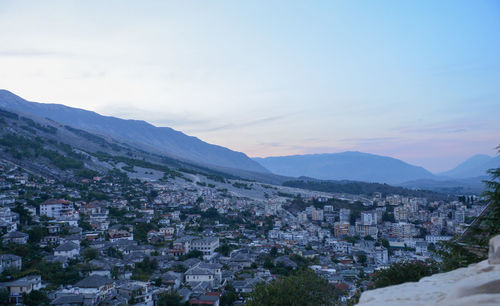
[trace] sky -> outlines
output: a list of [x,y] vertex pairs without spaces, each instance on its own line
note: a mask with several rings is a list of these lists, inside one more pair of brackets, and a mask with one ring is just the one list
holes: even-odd
[[492,1],[228,1],[44,1],[0,0],[0,88],[9,90],[30,101],[58,103],[119,117],[145,120],[157,126],[168,126],[206,141],[258,157],[318,153],[331,153],[353,150],[396,157],[434,172],[446,171],[476,153],[495,155],[500,139],[500,1]]

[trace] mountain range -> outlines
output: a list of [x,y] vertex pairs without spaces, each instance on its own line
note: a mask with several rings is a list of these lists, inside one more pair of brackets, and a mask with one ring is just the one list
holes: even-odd
[[270,173],[266,169],[243,153],[234,151],[224,147],[211,144],[168,127],[156,127],[144,121],[136,120],[128,120],[101,115],[94,112],[58,104],[30,102],[6,90],[0,90],[0,107],[6,109],[50,119],[62,124],[67,125],[90,132],[110,137],[130,144],[148,151],[156,152],[180,160],[197,163],[201,165],[243,170],[262,173]]
[[443,192],[453,192],[464,193],[468,192],[479,193],[483,191],[485,187],[483,181],[488,178],[487,170],[500,167],[500,156],[492,157],[485,155],[476,155],[468,159],[454,168],[445,172],[434,174],[421,167],[415,166],[394,158],[359,152],[348,151],[340,153],[285,156],[258,158],[253,159],[272,172],[280,175],[296,177],[306,177],[325,180],[343,180],[384,183],[412,188],[435,190]]
[[443,172],[438,174],[441,176],[460,179],[473,177],[484,176],[486,175],[487,170],[494,168],[500,167],[500,156],[493,157],[486,155],[479,154],[473,156],[449,171]]
[[329,154],[317,154],[259,158],[253,159],[274,173],[282,175],[295,177],[304,176],[326,180],[347,180],[388,183],[393,184],[419,179],[430,179],[435,176],[425,169],[421,167],[414,166],[397,159],[389,157],[353,151]]
[[36,121],[52,120],[69,132],[75,128],[92,134],[91,138],[103,137],[109,142],[136,149],[135,154],[141,151],[158,156],[162,156],[191,165],[195,165],[254,180],[281,183],[295,177],[306,177],[324,180],[345,180],[384,183],[403,186],[410,188],[423,188],[449,192],[458,190],[480,192],[484,187],[481,181],[487,177],[486,170],[500,166],[500,156],[475,155],[449,171],[434,174],[421,167],[410,164],[395,158],[353,151],[328,154],[318,154],[257,158],[252,159],[243,153],[234,151],[224,147],[211,144],[168,127],[157,127],[144,121],[123,119],[102,115],[89,111],[57,104],[30,102],[6,90],[0,90],[0,108],[17,112],[21,115],[25,114]]

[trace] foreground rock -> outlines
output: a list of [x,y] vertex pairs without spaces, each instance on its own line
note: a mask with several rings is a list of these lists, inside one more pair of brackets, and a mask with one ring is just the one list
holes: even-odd
[[418,282],[412,283],[407,283],[364,292],[360,299],[359,305],[452,305],[456,306],[463,305],[500,305],[500,236],[496,236],[490,240],[490,248],[489,259],[469,266],[445,273],[436,274],[422,279]]

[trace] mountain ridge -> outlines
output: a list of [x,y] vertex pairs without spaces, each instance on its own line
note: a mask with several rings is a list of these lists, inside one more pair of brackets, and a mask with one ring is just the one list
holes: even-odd
[[433,174],[422,167],[412,165],[398,159],[390,157],[356,151],[344,151],[346,152],[334,153],[313,154],[257,158],[252,158],[272,172],[276,174],[295,177],[305,176],[329,180],[341,180],[345,179],[359,181],[390,183],[399,183],[416,179],[433,178]]
[[488,155],[482,154],[476,154],[466,160],[458,165],[454,168],[444,172],[436,174],[443,177],[448,177],[458,179],[473,177],[482,176],[486,175],[486,171],[490,169],[500,167],[500,156],[493,157]]
[[0,107],[12,110],[47,118],[55,121],[64,124],[131,143],[142,145],[150,149],[159,151],[174,158],[202,164],[262,173],[270,172],[241,152],[234,151],[224,147],[207,143],[194,136],[190,136],[169,127],[157,127],[143,120],[127,119],[101,115],[96,112],[71,107],[60,104],[32,102],[26,100],[5,89],[0,89]]

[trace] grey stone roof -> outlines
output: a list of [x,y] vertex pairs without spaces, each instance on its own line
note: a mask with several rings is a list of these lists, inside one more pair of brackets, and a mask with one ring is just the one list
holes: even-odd
[[16,255],[10,254],[1,254],[0,256],[0,260],[21,260],[21,257]]
[[99,287],[113,283],[113,280],[109,279],[109,278],[97,275],[93,275],[88,277],[87,277],[80,281],[75,284],[74,287],[85,288],[99,288]]
[[79,246],[72,242],[67,242],[55,248],[54,250],[59,252],[64,251],[69,251],[77,249],[79,250]]
[[51,305],[60,305],[75,304],[79,303],[83,305],[84,299],[85,298],[81,295],[64,295],[66,296],[62,296],[55,299],[51,302]]
[[29,237],[29,235],[28,234],[16,231],[12,231],[2,236],[2,238],[22,238]]
[[205,269],[196,267],[189,270],[184,274],[187,275],[213,275],[214,273],[209,269]]

